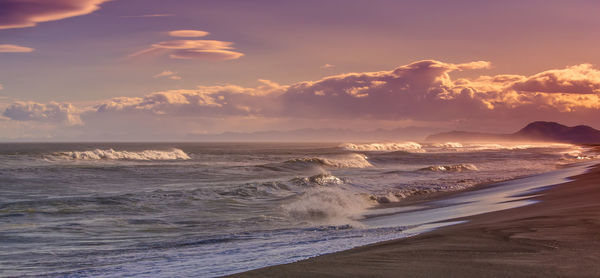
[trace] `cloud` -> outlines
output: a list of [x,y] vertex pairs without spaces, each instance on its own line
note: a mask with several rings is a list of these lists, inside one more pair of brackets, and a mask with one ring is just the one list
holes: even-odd
[[177,72],[170,71],[166,70],[163,71],[153,76],[153,78],[158,78],[165,77],[174,80],[181,80],[182,78],[181,76],[177,75]]
[[20,46],[11,44],[0,44],[0,53],[26,53],[34,51],[34,49],[29,47]]
[[[152,53],[167,53],[170,58],[175,59],[187,59],[210,60],[220,61],[237,59],[245,55],[244,54],[236,51],[234,51],[233,42],[214,40],[171,40],[167,41],[163,41],[158,43],[152,44],[150,48],[129,55],[129,57],[135,57]],[[175,32],[183,32],[175,34],[191,36],[191,32],[203,32],[205,31],[185,30],[174,31]]]
[[186,90],[172,90],[157,92],[141,97],[126,97],[114,98],[94,107],[96,112],[103,113],[141,113],[157,115],[180,116],[200,116],[213,117],[233,115],[249,115],[266,113],[268,114],[273,112],[263,110],[272,108],[273,102],[277,100],[275,96],[282,93],[287,87],[268,80],[260,80],[260,85],[255,88],[247,88],[233,85],[211,86],[200,86],[196,89]]
[[325,64],[320,67],[322,69],[329,69],[335,67],[334,65],[329,64]]
[[188,59],[211,60],[217,61],[228,60],[232,60],[237,59],[243,56],[244,54],[238,52],[226,50],[214,50],[192,49],[186,50],[179,50],[175,51],[168,56],[174,59]]
[[17,121],[31,121],[52,123],[70,125],[80,125],[82,122],[79,115],[82,111],[69,103],[62,103],[52,102],[45,104],[33,102],[16,102],[11,104],[7,107],[2,115],[10,119]]
[[[550,120],[590,120],[600,117],[600,93],[594,93],[596,83],[595,78],[600,72],[587,64],[542,72],[529,76],[505,74],[501,75],[454,79],[449,75],[454,71],[490,68],[490,62],[448,63],[432,60],[422,60],[385,71],[349,73],[329,76],[319,80],[299,82],[289,85],[281,85],[268,80],[260,80],[257,87],[246,87],[233,85],[201,86],[192,89],[159,91],[140,97],[119,97],[103,101],[91,107],[76,108],[69,106],[60,110],[55,103],[46,104],[14,104],[5,111],[4,115],[14,120],[47,121],[52,118],[54,122],[74,123],[78,120],[68,120],[67,114],[77,119],[80,114],[85,121],[95,122],[134,119],[147,122],[168,120],[181,126],[197,124],[202,118],[203,123],[222,122],[228,119],[260,119],[264,122],[276,119],[280,122],[304,120],[322,123],[327,121],[338,122],[373,121],[466,122],[520,122],[543,119]],[[166,71],[156,75],[160,77],[172,76],[177,73]],[[46,111],[65,111],[61,117],[49,115],[59,114]],[[557,78],[546,78],[550,75]]]
[[[145,112],[162,115],[200,115],[205,116],[250,115],[264,117],[313,118],[326,119],[358,119],[393,120],[410,119],[427,121],[464,120],[473,117],[493,118],[499,115],[508,116],[513,112],[530,109],[546,113],[558,113],[600,109],[600,100],[598,95],[591,95],[584,91],[575,94],[568,90],[564,93],[529,92],[515,89],[516,85],[526,80],[533,79],[538,75],[527,76],[513,75],[481,76],[475,79],[451,79],[449,73],[453,71],[489,68],[491,63],[481,61],[461,64],[445,63],[433,60],[425,60],[398,67],[390,71],[351,73],[331,76],[315,81],[307,81],[284,86],[264,80],[258,88],[246,88],[232,85],[220,86],[202,86],[194,90],[178,90],[159,92],[140,98],[112,101],[101,107],[103,112],[114,111]],[[580,67],[571,67],[560,71],[573,71],[575,75]],[[590,76],[600,71],[588,68]],[[112,107],[119,109],[105,109]]]
[[0,29],[4,29],[32,27],[38,23],[58,20],[88,14],[93,12],[98,9],[101,4],[110,0],[54,0],[50,1],[38,0],[4,0],[0,2]]
[[170,33],[168,34],[173,37],[203,37],[209,35],[210,33],[205,31],[197,30],[176,30],[168,32]]
[[600,94],[600,71],[594,69],[591,64],[582,64],[561,69],[545,71],[523,79],[513,84],[512,88],[519,91],[528,92],[563,93],[588,94]]

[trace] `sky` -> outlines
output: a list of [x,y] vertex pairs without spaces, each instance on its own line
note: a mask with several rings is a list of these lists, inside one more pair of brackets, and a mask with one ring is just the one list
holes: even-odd
[[310,128],[340,128],[366,132],[376,129],[391,129],[411,126],[493,132],[511,132],[535,120],[555,121],[569,125],[585,124],[599,129],[600,103],[600,28],[600,1],[382,1],[323,0],[313,1],[89,0],[0,0],[0,141],[46,140],[72,141],[87,140],[183,140],[193,134],[205,134]]

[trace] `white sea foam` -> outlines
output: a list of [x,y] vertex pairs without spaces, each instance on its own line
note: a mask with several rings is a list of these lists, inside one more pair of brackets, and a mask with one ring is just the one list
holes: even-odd
[[536,148],[577,148],[577,146],[569,144],[559,143],[529,143],[525,144],[521,143],[477,143],[463,144],[455,142],[448,142],[446,143],[438,143],[430,145],[426,147],[427,152],[471,152],[491,150],[522,150]]
[[299,158],[286,161],[286,163],[293,163],[291,164],[300,163],[312,163],[328,167],[339,168],[364,168],[373,166],[367,159],[365,155],[353,153],[339,156],[325,157],[315,157]]
[[563,153],[563,157],[568,160],[569,159],[586,160],[593,159],[596,157],[593,154],[586,152],[583,150],[577,149],[579,150],[570,150],[566,152]]
[[392,142],[390,143],[375,143],[359,144],[347,143],[342,145],[341,147],[347,150],[358,151],[396,151],[419,152],[426,152],[419,143],[413,142]]
[[113,149],[93,149],[95,150],[83,151],[78,151],[60,152],[52,154],[52,158],[75,160],[189,160],[190,156],[180,149],[173,149],[168,151],[158,150],[130,151],[117,151]]
[[309,177],[300,178],[296,178],[291,181],[297,184],[306,186],[317,185],[322,186],[335,185],[339,185],[345,183],[345,180],[337,177],[333,175],[326,173],[322,173],[324,174],[320,174]]
[[461,148],[464,146],[460,143],[456,142],[447,142],[445,143],[437,143],[433,145],[434,147],[443,148]]
[[426,167],[419,170],[425,171],[444,172],[453,172],[474,171],[478,171],[478,169],[475,165],[471,164],[456,164],[454,165],[437,165]]

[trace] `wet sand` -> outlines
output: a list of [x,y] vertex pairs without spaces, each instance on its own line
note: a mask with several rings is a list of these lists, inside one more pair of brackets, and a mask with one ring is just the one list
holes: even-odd
[[588,173],[574,177],[574,181],[554,186],[532,199],[542,201],[532,205],[488,213],[454,220],[469,220],[465,223],[446,227],[412,237],[360,247],[341,252],[321,256],[289,264],[273,266],[233,275],[237,277],[305,277],[310,276],[367,277],[533,277],[600,277],[600,165],[596,165]]

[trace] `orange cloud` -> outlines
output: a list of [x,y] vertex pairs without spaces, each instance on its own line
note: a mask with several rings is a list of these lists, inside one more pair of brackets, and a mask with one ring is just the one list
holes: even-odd
[[110,0],[54,0],[50,1],[42,0],[4,0],[0,2],[0,29],[4,29],[32,27],[38,23],[58,20],[88,14],[93,12],[98,9],[101,4]]
[[0,53],[26,53],[34,51],[34,49],[29,47],[20,46],[11,44],[0,44]]
[[209,35],[210,33],[205,31],[197,30],[175,30],[169,32],[169,35],[175,37],[203,37]]
[[551,70],[536,74],[518,82],[515,82],[512,86],[515,90],[527,92],[565,93],[586,94],[600,94],[600,71],[593,68],[592,64],[581,64],[563,69]]

